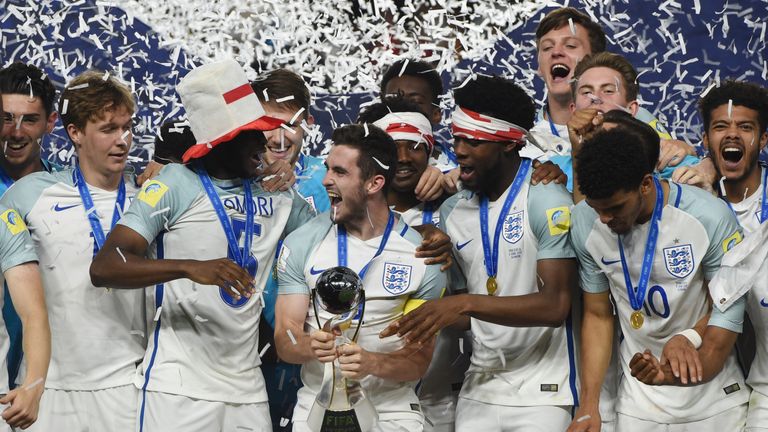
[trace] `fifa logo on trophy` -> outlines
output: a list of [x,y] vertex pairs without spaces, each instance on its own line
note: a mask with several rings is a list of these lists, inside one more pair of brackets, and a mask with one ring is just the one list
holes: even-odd
[[[343,376],[337,361],[326,363],[321,387],[309,414],[308,425],[314,430],[322,432],[365,432],[371,430],[378,419],[378,415],[371,401],[364,392],[360,382]],[[355,343],[362,323],[365,306],[365,294],[362,281],[356,272],[346,267],[338,266],[324,271],[319,277],[311,294],[311,300],[319,329],[323,329],[318,312],[318,299],[322,309],[334,316],[327,322],[327,330],[339,335],[336,339],[336,346]],[[345,334],[351,330],[353,319],[358,321],[351,338]]]

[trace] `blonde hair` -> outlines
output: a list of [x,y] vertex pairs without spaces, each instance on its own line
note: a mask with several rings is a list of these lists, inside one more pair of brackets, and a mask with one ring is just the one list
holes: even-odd
[[61,94],[59,106],[59,112],[64,128],[72,124],[80,130],[84,129],[88,121],[102,119],[107,112],[113,112],[122,107],[132,114],[135,110],[136,106],[133,96],[128,87],[113,77],[102,71],[96,70],[89,70],[72,79]]

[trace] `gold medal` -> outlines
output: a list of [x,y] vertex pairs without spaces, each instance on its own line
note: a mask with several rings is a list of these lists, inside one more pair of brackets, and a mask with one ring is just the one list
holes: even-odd
[[486,286],[489,295],[493,296],[498,288],[496,280],[494,276],[492,276],[487,279]]
[[639,311],[634,311],[631,315],[629,320],[632,327],[636,330],[640,329],[643,325],[644,321],[644,317],[642,313]]

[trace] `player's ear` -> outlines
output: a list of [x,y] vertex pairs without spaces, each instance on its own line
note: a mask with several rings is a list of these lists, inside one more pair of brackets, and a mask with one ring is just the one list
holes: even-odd
[[646,195],[650,193],[652,189],[654,184],[652,172],[644,176],[641,182],[640,187],[640,192],[644,195]]
[[366,184],[366,191],[370,196],[382,190],[386,181],[383,175],[377,174],[372,177]]
[[761,151],[765,149],[766,145],[768,142],[768,131],[764,131],[760,138],[759,145],[759,147]]

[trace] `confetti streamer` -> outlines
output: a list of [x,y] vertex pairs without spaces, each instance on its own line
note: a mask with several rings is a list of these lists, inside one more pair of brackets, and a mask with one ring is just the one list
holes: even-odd
[[124,255],[118,246],[117,248],[116,246],[116,250],[118,254],[119,254],[122,259],[124,263],[127,263],[127,261]]
[[295,338],[290,329],[287,329],[287,334],[289,338],[290,339],[292,344],[295,345],[297,344],[297,342]]

